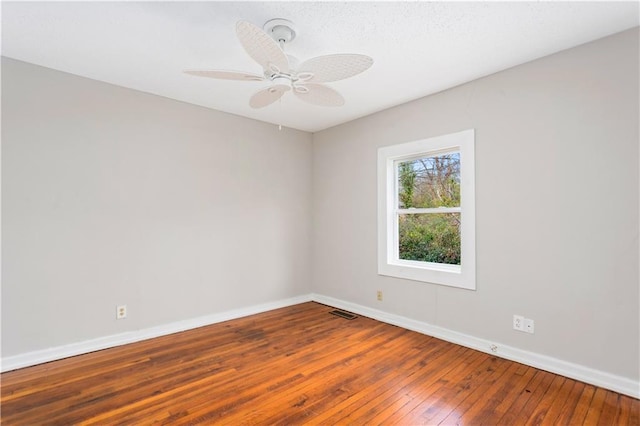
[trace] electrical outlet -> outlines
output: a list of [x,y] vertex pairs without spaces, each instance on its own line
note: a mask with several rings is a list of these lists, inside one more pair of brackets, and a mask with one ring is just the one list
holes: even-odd
[[383,295],[382,291],[378,290],[377,293],[377,299],[378,301],[382,301],[383,299]]
[[524,324],[525,318],[521,316],[517,315],[513,315],[513,329],[520,331],[525,331],[524,326]]
[[118,305],[116,309],[116,319],[125,319],[127,316],[127,306],[125,305]]
[[528,333],[533,334],[534,332],[534,320],[532,319],[525,319],[524,322],[524,331]]
[[530,334],[534,334],[534,319],[524,318],[523,316],[515,315],[513,317],[513,329]]

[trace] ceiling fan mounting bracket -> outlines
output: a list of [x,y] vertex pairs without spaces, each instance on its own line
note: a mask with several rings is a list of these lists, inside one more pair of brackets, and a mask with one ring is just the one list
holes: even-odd
[[292,42],[296,36],[296,29],[294,23],[286,19],[279,18],[275,19],[272,19],[266,22],[263,27],[264,31],[271,37],[279,44],[284,43],[284,44]]

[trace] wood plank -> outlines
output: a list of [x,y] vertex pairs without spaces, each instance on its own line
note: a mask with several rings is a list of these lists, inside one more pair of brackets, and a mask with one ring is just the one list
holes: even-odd
[[[337,362],[334,356],[324,356],[325,362],[315,363],[313,368],[309,368],[309,364],[303,364],[299,365],[299,371],[311,380],[316,377],[321,377],[323,385],[332,389],[326,393],[334,394],[342,390],[334,388],[348,387],[349,382],[355,379],[354,367],[361,363],[366,364],[370,368],[376,368],[367,357],[372,356],[372,348],[381,347],[384,339],[394,338],[405,330],[397,329],[394,334],[390,334],[377,338],[370,336],[359,340],[358,344],[351,344],[345,340],[338,350],[342,353],[342,357]],[[198,405],[197,409],[191,410],[190,415],[183,420],[195,423],[201,423],[224,417],[235,411],[238,406],[235,396],[231,395],[226,399],[212,403],[208,401]],[[306,401],[309,397],[306,393],[313,382],[305,382],[288,390],[287,395],[289,399],[283,406],[288,409],[290,415],[305,405],[302,400]],[[264,384],[258,387],[254,386],[242,394],[249,398],[253,401],[259,395],[264,392]],[[374,352],[378,356],[384,355],[378,350]],[[279,405],[273,408],[277,413]],[[340,322],[345,320],[337,318]],[[279,417],[284,417],[280,412]]]
[[599,419],[601,414],[602,414],[605,401],[607,395],[607,391],[601,388],[597,388],[595,392],[584,421],[585,424],[594,425],[598,424]]
[[609,424],[638,426],[640,401],[622,395],[363,317],[350,321],[328,314],[335,308],[310,302],[183,332],[5,373],[1,375],[0,421],[3,425],[104,424],[276,424],[351,425],[392,424]]
[[[429,350],[417,351],[416,357],[411,359],[411,364],[404,368],[401,364],[398,369],[390,371],[391,374],[385,375],[385,380],[373,380],[356,395],[351,396],[335,406],[334,409],[325,411],[313,419],[327,424],[348,423],[356,421],[367,422],[370,417],[378,413],[380,409],[386,407],[386,402],[395,399],[398,393],[405,393],[407,388],[414,386],[418,381],[423,385],[428,378],[434,379],[442,361],[456,357],[456,353],[462,353],[461,348],[451,347],[444,342],[433,338],[434,346]],[[426,363],[432,364],[429,368]],[[410,359],[406,355],[405,360]]]
[[580,398],[571,415],[570,420],[568,424],[584,424],[585,418],[593,400],[593,397],[597,388],[593,386],[586,384],[580,396]]
[[548,413],[550,407],[556,399],[566,381],[565,377],[559,376],[555,376],[549,387],[538,403],[533,406],[533,410],[529,412],[526,412],[526,425],[535,425],[542,424]]
[[[584,384],[567,378],[555,398],[547,403],[548,407],[547,413],[544,417],[544,422],[552,422],[556,424],[568,424],[568,417],[562,415],[565,413],[572,413],[573,410],[578,402],[581,393],[581,389],[584,388]],[[548,400],[547,396],[545,396],[545,400]]]
[[472,399],[471,405],[483,395],[487,388],[492,384],[489,378],[497,369],[496,364],[506,363],[506,361],[493,357],[489,355],[483,354],[484,362],[467,375],[462,377],[451,377],[450,383],[445,389],[449,391],[449,397],[440,398],[437,404],[426,403],[413,412],[423,411],[417,419],[420,424],[457,424],[460,420],[460,416],[456,410],[462,404],[468,399]]
[[602,425],[605,426],[615,424],[616,417],[618,416],[618,410],[620,407],[620,396],[612,392],[607,392],[605,398],[602,410],[598,419],[598,425]]
[[[456,408],[456,412],[470,424],[483,424],[486,417],[494,416],[498,405],[511,393],[515,395],[513,391],[526,373],[530,369],[525,366],[515,363],[506,362],[506,370],[502,378],[498,379],[494,379],[491,385],[486,391],[481,394],[481,399],[475,401],[468,399]],[[530,372],[528,377],[530,378],[534,373]]]
[[412,413],[415,408],[430,398],[437,400],[440,394],[439,391],[446,388],[449,383],[449,377],[458,375],[483,360],[483,354],[466,349],[461,352],[459,356],[453,357],[447,361],[439,369],[436,365],[437,372],[429,372],[427,376],[421,376],[419,381],[413,381],[403,389],[399,398],[395,394],[385,401],[386,408],[377,413],[372,419],[372,423],[376,424],[391,423],[401,421],[405,421],[404,418]]
[[[417,362],[406,369],[398,371],[390,375],[382,384],[378,382],[372,383],[356,397],[348,398],[349,404],[318,416],[319,420],[326,420],[329,424],[342,423],[350,423],[358,421],[366,423],[374,423],[373,419],[377,416],[383,416],[386,409],[398,403],[398,394],[404,395],[399,401],[410,398],[411,388],[427,386],[427,381],[438,382],[438,374],[444,374],[444,370],[440,368],[440,360],[455,359],[459,356],[464,356],[465,351],[460,348],[452,348],[448,350],[436,350],[432,352],[424,352],[419,354],[416,360]],[[387,415],[391,415],[396,410],[392,407]],[[427,367],[427,362],[431,363],[431,367]]]

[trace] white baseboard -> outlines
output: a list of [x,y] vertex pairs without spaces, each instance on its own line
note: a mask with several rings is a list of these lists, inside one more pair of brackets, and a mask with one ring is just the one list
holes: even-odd
[[153,327],[145,329],[117,334],[65,345],[2,358],[0,367],[0,371],[4,372],[82,354],[162,336],[221,322],[239,318],[305,302],[311,301],[311,295],[304,295],[244,308],[237,309]]
[[531,352],[457,332],[440,327],[353,303],[313,293],[310,298],[314,301],[394,325],[487,353],[577,380],[640,399],[640,382],[630,379],[544,355]]
[[3,358],[1,362],[0,371],[4,372],[108,348],[153,338],[285,307],[310,301],[314,301],[418,332],[457,344],[567,377],[640,399],[640,382],[562,360],[493,342],[426,323],[353,303],[317,294],[309,294],[206,316],[90,340]]

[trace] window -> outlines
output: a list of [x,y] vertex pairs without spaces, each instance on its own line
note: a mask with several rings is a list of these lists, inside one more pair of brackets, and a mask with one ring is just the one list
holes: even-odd
[[378,274],[475,290],[475,250],[474,129],[457,133],[381,148],[378,152]]

